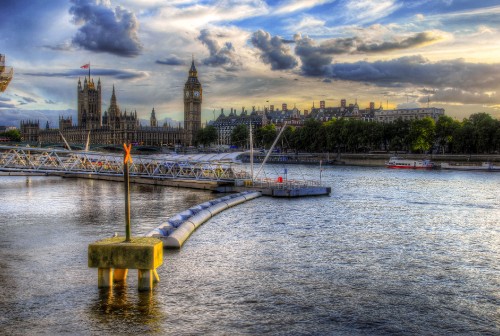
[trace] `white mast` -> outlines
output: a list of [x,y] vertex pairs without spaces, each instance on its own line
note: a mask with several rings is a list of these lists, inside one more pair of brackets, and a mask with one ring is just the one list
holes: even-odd
[[251,178],[253,184],[253,162],[254,158],[253,153],[253,146],[252,123],[250,119],[250,129],[249,127],[250,132],[249,136],[250,144],[250,162]]
[[273,143],[261,165],[255,177],[256,178],[257,178],[261,171],[269,156],[272,152],[276,144],[286,127],[286,122],[284,122],[282,128]]

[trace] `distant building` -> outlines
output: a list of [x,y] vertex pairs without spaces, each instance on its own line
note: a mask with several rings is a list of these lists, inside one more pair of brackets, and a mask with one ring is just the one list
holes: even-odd
[[325,122],[333,119],[346,118],[357,119],[365,121],[373,121],[375,109],[374,108],[374,104],[369,104],[371,106],[361,111],[357,102],[347,105],[347,101],[345,99],[341,99],[340,106],[334,107],[325,107],[324,101],[320,101],[320,107],[316,108],[313,102],[313,106],[307,116],[309,118],[313,118],[318,121]]
[[440,116],[444,115],[445,110],[442,108],[429,107],[431,108],[422,108],[400,109],[386,110],[380,109],[375,112],[375,121],[383,123],[392,123],[398,119],[407,120],[411,120],[422,119],[426,117],[429,117],[436,121],[438,120]]
[[[102,115],[101,108],[101,83],[99,78],[97,86],[95,86],[94,81],[89,77],[89,81],[85,76],[83,87],[80,78],[78,82],[77,95],[78,125],[83,128],[89,130],[100,128]],[[113,87],[113,95],[114,93],[114,85]]]
[[13,69],[14,68],[5,66],[5,55],[1,54],[0,55],[0,92],[4,92],[12,79],[13,75]]
[[218,137],[217,143],[221,145],[227,145],[231,144],[230,138],[233,131],[236,127],[240,125],[245,125],[248,129],[252,123],[252,129],[254,130],[263,126],[263,114],[258,114],[254,106],[250,115],[243,107],[240,115],[238,115],[235,109],[231,108],[230,112],[228,116],[225,115],[223,107],[217,119],[210,124],[217,129]]
[[201,106],[203,94],[202,90],[202,86],[197,77],[197,71],[194,64],[194,59],[193,59],[188,78],[184,86],[184,122],[185,138],[184,142],[186,146],[193,146],[197,132],[201,129]]
[[91,144],[114,145],[120,145],[127,142],[145,145],[160,146],[164,145],[171,146],[180,145],[193,146],[195,135],[201,127],[201,114],[202,88],[197,76],[197,72],[193,60],[184,89],[184,129],[179,125],[168,125],[158,126],[154,107],[151,113],[149,126],[141,126],[136,111],[132,112],[122,111],[118,104],[114,84],[108,109],[102,115],[101,108],[102,91],[100,78],[95,85],[93,78],[84,78],[83,85],[79,78],[77,88],[77,106],[78,116],[77,125],[73,125],[72,117],[59,117],[59,128],[50,128],[47,121],[44,129],[40,129],[40,122],[36,120],[22,120],[20,126],[20,131],[23,141],[41,143],[61,143],[63,137],[71,144],[85,144],[89,136]]

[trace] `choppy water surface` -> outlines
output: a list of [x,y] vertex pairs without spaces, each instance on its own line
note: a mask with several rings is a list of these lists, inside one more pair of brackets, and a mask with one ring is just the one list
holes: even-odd
[[[120,183],[45,177],[0,177],[0,333],[12,335],[41,334],[110,334],[146,332],[150,334],[243,334],[437,335],[499,335],[500,328],[500,174],[476,172],[412,171],[387,170],[382,168],[326,167],[321,179],[333,186],[332,196],[287,200],[262,197],[230,209],[212,219],[197,230],[180,251],[165,251],[164,264],[158,269],[161,280],[152,293],[137,293],[136,270],[130,270],[127,285],[109,291],[97,290],[97,270],[87,268],[87,245],[95,240],[124,232],[123,188]],[[178,211],[219,196],[205,191],[132,185],[132,234],[144,234]],[[300,170],[306,177],[319,178],[318,168],[295,166],[287,170]]]

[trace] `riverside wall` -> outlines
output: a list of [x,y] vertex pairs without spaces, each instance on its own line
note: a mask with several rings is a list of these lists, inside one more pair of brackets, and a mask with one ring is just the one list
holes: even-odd
[[[397,156],[417,160],[430,159],[438,165],[443,162],[454,162],[458,163],[475,162],[490,162],[496,164],[500,164],[500,155],[454,155],[448,154],[444,155],[440,154],[410,154],[390,152],[386,153],[378,153],[374,154],[366,153],[315,153],[307,154],[303,153],[297,154],[290,153],[278,154],[274,154],[268,158],[268,163],[283,164],[306,164],[319,165],[321,160],[323,165],[336,165],[359,166],[384,166],[391,156]],[[254,162],[258,164],[264,159],[261,155],[254,155]],[[244,162],[249,162],[249,158],[244,158]]]

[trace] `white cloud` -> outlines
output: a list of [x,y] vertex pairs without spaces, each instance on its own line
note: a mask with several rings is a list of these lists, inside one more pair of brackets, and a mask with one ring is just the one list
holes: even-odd
[[364,24],[376,21],[380,19],[388,16],[398,9],[401,5],[397,4],[395,0],[382,0],[378,1],[366,0],[349,0],[345,5],[345,10],[344,12],[347,19],[355,24]]
[[240,20],[245,18],[267,14],[269,11],[267,4],[263,1],[259,0],[244,0],[242,1],[222,1],[213,6],[202,4],[191,4],[181,7],[177,7],[169,3],[156,11],[154,14],[150,14],[144,22],[150,29],[158,31],[198,31],[210,24],[214,24],[229,21]]
[[298,11],[307,9],[328,3],[333,2],[332,0],[291,0],[280,6],[275,9],[274,14],[287,14]]
[[294,29],[295,31],[299,31],[303,33],[309,34],[311,30],[324,27],[325,23],[325,21],[317,19],[313,17],[309,16],[306,16],[301,19],[301,21],[290,26],[289,29]]

